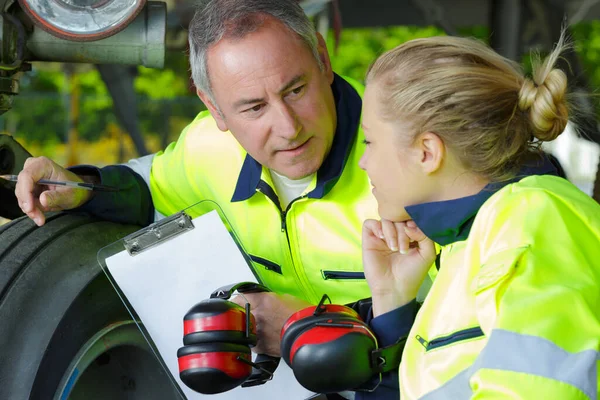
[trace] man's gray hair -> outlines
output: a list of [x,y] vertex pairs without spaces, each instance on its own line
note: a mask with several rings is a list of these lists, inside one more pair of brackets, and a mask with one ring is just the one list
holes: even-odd
[[270,16],[281,22],[289,29],[299,35],[302,41],[306,43],[312,52],[321,69],[324,68],[319,56],[317,38],[314,26],[296,0],[203,0],[198,3],[196,12],[189,26],[190,64],[194,83],[198,89],[206,94],[216,107],[213,95],[207,65],[207,51],[211,45],[226,37],[240,39],[260,28],[264,21],[264,16]]

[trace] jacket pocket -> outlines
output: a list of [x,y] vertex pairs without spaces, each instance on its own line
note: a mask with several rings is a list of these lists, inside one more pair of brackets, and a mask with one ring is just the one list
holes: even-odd
[[258,256],[250,255],[249,254],[250,259],[254,262],[260,264],[266,268],[267,270],[278,273],[278,274],[282,274],[282,271],[281,266],[273,262]]
[[322,276],[324,280],[336,279],[337,280],[364,280],[365,278],[364,272],[345,271],[341,271],[321,270]]
[[417,334],[416,339],[425,347],[426,351],[429,351],[443,347],[448,346],[452,344],[465,341],[476,338],[483,337],[484,333],[480,327],[474,327],[472,328],[464,329],[448,335],[433,339],[429,342]]
[[476,295],[499,284],[510,277],[514,272],[520,260],[529,248],[529,246],[523,246],[517,248],[501,251],[489,257],[481,267],[471,284],[471,291]]

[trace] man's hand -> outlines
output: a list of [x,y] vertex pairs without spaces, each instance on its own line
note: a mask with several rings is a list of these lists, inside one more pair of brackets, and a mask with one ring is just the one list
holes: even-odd
[[[251,305],[251,312],[254,316],[256,321],[257,337],[257,345],[252,349],[254,353],[265,354],[276,357],[280,357],[280,335],[284,324],[292,314],[311,305],[310,303],[290,295],[281,295],[270,292],[263,292],[261,293],[245,293],[244,296]],[[246,302],[242,296],[240,295],[233,297],[232,301],[244,307]]]
[[25,214],[29,216],[39,227],[45,223],[45,212],[71,209],[82,205],[90,199],[92,194],[90,191],[63,186],[45,185],[38,185],[37,182],[42,179],[61,181],[67,181],[84,182],[79,176],[67,170],[46,157],[39,157],[35,158],[28,158],[25,162],[23,169],[19,174],[15,192],[19,206]]
[[416,297],[417,292],[436,256],[434,243],[422,233],[413,221],[401,222],[393,222],[386,220],[366,220],[363,225],[363,265],[366,279],[371,290],[373,303],[373,315],[378,316],[406,304]]

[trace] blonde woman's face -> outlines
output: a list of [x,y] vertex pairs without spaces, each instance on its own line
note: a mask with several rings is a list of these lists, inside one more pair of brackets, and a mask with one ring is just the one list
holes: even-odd
[[394,221],[404,221],[410,219],[409,215],[405,212],[405,207],[423,202],[428,197],[429,180],[427,174],[423,173],[420,167],[419,158],[421,153],[418,148],[412,145],[414,132],[410,129],[410,124],[404,121],[391,122],[382,120],[378,109],[381,103],[377,101],[378,87],[376,82],[368,85],[363,98],[362,124],[365,135],[366,148],[358,165],[367,172],[373,186],[373,193],[377,200],[380,217],[386,219]]

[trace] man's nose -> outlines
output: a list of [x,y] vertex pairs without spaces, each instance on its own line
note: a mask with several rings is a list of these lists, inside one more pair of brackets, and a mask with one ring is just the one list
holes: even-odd
[[278,135],[287,139],[291,140],[297,137],[301,130],[301,125],[295,112],[290,106],[286,104],[281,104],[283,105],[279,108],[279,112],[276,118],[276,131]]

